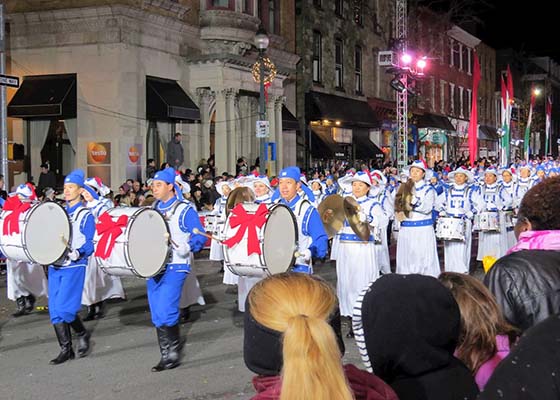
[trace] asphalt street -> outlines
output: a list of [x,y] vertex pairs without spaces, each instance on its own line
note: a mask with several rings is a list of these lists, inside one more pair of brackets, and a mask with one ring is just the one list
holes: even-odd
[[[236,296],[230,287],[223,285],[219,263],[198,258],[194,263],[207,305],[193,306],[190,319],[181,326],[181,334],[185,340],[182,365],[174,370],[157,373],[151,372],[151,368],[160,359],[155,330],[151,324],[144,280],[137,278],[122,278],[128,297],[126,301],[115,301],[108,304],[106,318],[84,323],[92,332],[93,349],[88,357],[69,361],[57,366],[50,366],[48,361],[58,355],[59,349],[47,312],[36,310],[30,315],[17,318],[10,316],[15,309],[15,303],[6,299],[6,275],[0,276],[0,398],[21,400],[32,399],[52,400],[72,399],[173,400],[184,399],[249,399],[254,393],[251,383],[252,375],[243,362],[243,315],[237,311]],[[347,351],[344,357],[344,363],[353,363],[363,368],[353,339],[345,339]],[[336,274],[333,262],[315,266],[315,272],[335,284]],[[37,306],[46,305],[46,299],[39,299]],[[343,335],[349,327],[343,323]]]

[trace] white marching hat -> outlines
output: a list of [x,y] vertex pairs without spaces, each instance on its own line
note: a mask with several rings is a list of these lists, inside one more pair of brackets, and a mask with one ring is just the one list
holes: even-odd
[[267,176],[265,175],[258,175],[260,176],[255,176],[251,181],[251,186],[255,185],[253,184],[256,183],[261,183],[265,185],[269,190],[272,190],[270,182]]
[[102,180],[98,177],[90,177],[92,178],[87,178],[84,182],[84,184],[89,186],[95,189],[100,195],[104,197],[110,193],[110,189],[105,185],[103,184]]
[[472,183],[474,181],[474,177],[471,171],[461,166],[456,169],[448,174],[448,177],[450,180],[454,180],[455,175],[459,173],[464,174],[467,178],[468,183]]
[[231,185],[226,181],[221,181],[215,184],[216,191],[221,195],[219,196],[224,196],[223,189],[226,186],[230,187],[231,190]]
[[371,172],[371,176],[373,180],[378,181],[376,182],[380,185],[386,185],[387,183],[387,179],[385,175],[379,170],[374,170]]
[[499,176],[498,172],[496,168],[492,166],[491,166],[484,170],[484,175],[488,173],[493,174],[497,177]]
[[349,180],[351,183],[356,182],[362,182],[370,186],[372,185],[372,177],[369,171],[365,170],[363,171],[359,171]]

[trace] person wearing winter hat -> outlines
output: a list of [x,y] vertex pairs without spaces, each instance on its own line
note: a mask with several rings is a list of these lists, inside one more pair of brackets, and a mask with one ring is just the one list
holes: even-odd
[[[386,226],[389,220],[383,211],[380,204],[368,196],[372,180],[368,170],[358,172],[351,178],[352,190],[352,197],[358,205],[357,215],[360,222],[368,224],[371,234],[367,240],[356,235],[346,219],[343,227],[337,234],[339,241],[336,264],[337,280],[337,292],[342,316],[351,318],[353,306],[364,285],[375,280],[379,277],[379,269],[376,255],[375,242],[380,240],[380,226]],[[347,337],[354,337],[351,328]]]
[[160,361],[152,369],[153,373],[174,368],[180,364],[179,307],[182,288],[186,278],[190,271],[191,253],[200,251],[206,241],[206,237],[195,232],[195,228],[204,233],[198,214],[190,202],[186,202],[179,198],[182,190],[177,186],[175,170],[170,167],[156,173],[153,179],[152,189],[156,202],[153,207],[164,216],[168,222],[171,235],[170,240],[173,246],[170,260],[163,272],[147,280],[147,290],[152,322],[156,328],[161,357]]
[[271,203],[271,190],[272,192],[270,181],[266,175],[258,175],[253,178],[252,183],[252,188],[255,194],[255,203],[259,204],[262,203],[266,204]]
[[479,203],[477,206],[477,210],[480,215],[480,219],[489,221],[494,220],[493,217],[498,212],[499,218],[493,226],[489,225],[479,232],[479,243],[478,247],[477,260],[481,261],[485,256],[489,256],[499,258],[506,254],[508,247],[507,232],[503,215],[503,210],[511,209],[513,199],[507,191],[497,183],[498,173],[495,167],[490,167],[485,170],[484,177],[484,183],[479,186],[480,190]]
[[395,209],[397,218],[401,219],[399,235],[397,243],[396,272],[402,274],[420,273],[424,275],[439,276],[440,270],[435,234],[433,226],[432,211],[435,204],[436,192],[424,179],[427,171],[427,166],[423,160],[415,160],[405,171],[412,181],[402,184],[396,196]]
[[513,220],[514,214],[514,209],[515,193],[517,185],[515,180],[515,176],[510,168],[504,168],[499,171],[501,176],[501,187],[509,194],[512,199],[511,204],[501,212],[504,222],[504,226],[507,232],[507,248],[512,247],[516,243],[516,239],[513,230],[514,224]]
[[293,271],[307,273],[313,273],[312,264],[312,257],[323,259],[327,256],[328,246],[328,237],[326,233],[320,217],[317,211],[310,201],[303,199],[297,194],[302,185],[300,179],[301,175],[299,167],[295,166],[290,166],[281,170],[278,177],[279,181],[278,193],[280,197],[276,202],[290,207],[296,218],[298,226],[298,249],[299,255],[296,259]]
[[[17,311],[11,315],[18,317],[29,314],[33,311],[37,297],[47,296],[48,290],[48,285],[44,270],[41,266],[30,262],[15,260],[8,258],[6,260],[6,272],[7,294],[8,299],[16,302]],[[31,183],[18,185],[15,192],[11,194],[6,203],[17,202],[31,202],[36,199],[35,190]]]
[[81,300],[88,261],[94,250],[93,238],[95,231],[95,223],[94,218],[90,210],[83,206],[81,195],[84,185],[84,172],[80,170],[74,170],[65,177],[64,184],[64,197],[66,201],[66,210],[70,218],[72,229],[72,237],[68,247],[69,251],[66,257],[60,263],[49,265],[48,280],[49,299],[48,303],[50,318],[55,330],[61,350],[58,356],[49,362],[54,365],[63,363],[75,357],[72,345],[70,326],[77,333],[79,341],[77,349],[78,357],[84,357],[88,355],[90,347],[90,333],[85,328],[78,314],[81,307]]
[[307,399],[334,400],[397,400],[396,394],[387,384],[377,377],[350,364],[344,366],[341,359],[345,349],[340,330],[340,317],[335,293],[329,284],[320,278],[303,274],[285,273],[273,275],[259,282],[248,295],[244,327],[244,361],[249,370],[257,374],[253,379],[253,385],[258,393],[251,400],[278,400]]
[[[444,249],[445,271],[465,273],[468,274],[469,270],[471,255],[472,237],[472,222],[476,209],[476,205],[480,203],[479,197],[480,193],[471,186],[474,180],[472,172],[462,166],[448,174],[451,182],[443,193],[439,195],[436,201],[435,209],[439,212],[439,218],[451,218],[463,220],[464,226],[464,241],[444,239]],[[438,220],[438,229],[442,223],[446,220]]]
[[474,400],[479,392],[470,370],[454,355],[459,339],[461,330],[461,322],[460,309],[450,290],[434,277],[415,274],[406,275],[390,274],[383,276],[366,287],[360,295],[354,307],[353,322],[356,342],[366,370],[373,373],[391,386],[400,400]]
[[[83,321],[103,318],[105,315],[105,300],[113,298],[118,298],[125,299],[126,297],[120,277],[118,276],[106,274],[100,267],[95,257],[90,257],[88,265],[86,269],[84,288],[82,296],[82,304],[87,307],[87,313]],[[97,222],[102,214],[114,206],[112,201],[105,196],[110,192],[109,188],[103,184],[102,180],[98,177],[91,177],[84,180],[84,189],[82,192],[82,196],[86,202],[86,207],[89,208],[94,217]]]

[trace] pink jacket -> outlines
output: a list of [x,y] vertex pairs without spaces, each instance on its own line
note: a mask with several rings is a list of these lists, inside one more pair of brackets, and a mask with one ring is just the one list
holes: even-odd
[[496,368],[501,361],[509,354],[510,350],[509,337],[506,335],[497,335],[496,338],[497,351],[495,355],[483,364],[479,368],[475,375],[475,380],[480,390],[484,390],[483,389]]

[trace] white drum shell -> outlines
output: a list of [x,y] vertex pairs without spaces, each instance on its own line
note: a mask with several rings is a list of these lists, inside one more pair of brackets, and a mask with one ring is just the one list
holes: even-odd
[[447,217],[439,217],[437,221],[436,226],[435,234],[437,239],[447,241],[465,241],[466,225],[464,220],[459,218]]
[[[169,228],[163,216],[157,211],[151,208],[125,207],[117,207],[107,211],[115,223],[121,215],[128,215],[128,221],[126,227],[116,241],[109,257],[105,259],[96,257],[100,266],[107,274],[119,276],[134,276],[144,278],[149,278],[158,274],[168,262],[170,253],[169,238]],[[95,231],[94,243],[96,250],[101,236]]]
[[[295,261],[294,254],[297,248],[297,223],[295,217],[289,208],[283,205],[268,205],[269,213],[266,221],[262,228],[257,228],[257,233],[261,254],[256,254],[247,255],[248,237],[246,233],[240,242],[230,248],[224,245],[224,257],[225,265],[235,274],[240,276],[261,277],[288,271],[293,265]],[[239,229],[230,227],[231,212],[225,224],[223,235],[225,239],[233,237]],[[255,214],[260,204],[243,203],[242,205],[248,214]]]
[[500,232],[500,216],[498,211],[486,211],[480,213],[478,223],[478,227],[480,231],[485,232]]
[[[24,261],[44,265],[50,265],[64,257],[67,252],[67,244],[71,242],[71,225],[68,215],[62,206],[54,202],[35,203],[31,208],[19,216],[19,233],[10,235],[0,235],[0,250],[6,257],[15,261]],[[0,229],[3,229],[4,221],[9,211],[3,211],[0,215]]]

